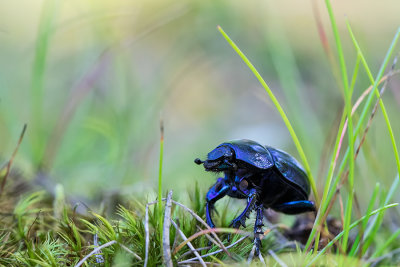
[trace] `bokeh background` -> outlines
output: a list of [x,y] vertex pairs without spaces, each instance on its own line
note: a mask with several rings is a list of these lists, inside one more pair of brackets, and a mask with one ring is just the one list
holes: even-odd
[[[229,0],[157,1],[134,0],[96,1],[21,0],[1,2],[0,14],[0,156],[3,163],[9,158],[16,144],[24,123],[28,123],[28,129],[13,167],[27,179],[50,190],[57,184],[62,184],[67,195],[92,200],[116,193],[135,196],[150,194],[157,188],[160,134],[160,119],[164,121],[165,135],[163,174],[163,188],[190,193],[197,181],[201,189],[206,190],[217,178],[193,163],[195,157],[205,157],[208,152],[223,141],[241,138],[247,138],[285,150],[298,158],[297,151],[283,122],[261,85],[216,29],[219,24],[252,61],[278,98],[299,136],[319,187],[323,186],[332,145],[343,108],[343,98],[332,68],[322,46],[316,23],[315,13],[319,15],[334,52],[335,50],[325,5],[316,1]],[[375,76],[400,22],[400,2],[396,0],[374,1],[349,1],[339,0],[332,3],[340,30],[350,76],[354,67],[356,55],[345,24],[348,18]],[[378,111],[362,153],[357,161],[355,181],[363,197],[367,197],[377,181],[388,187],[396,175],[395,161],[383,118]],[[400,123],[398,119],[400,100],[400,79],[394,75],[383,98],[399,143]],[[355,85],[354,100],[370,85],[364,71],[360,71],[360,78]]]

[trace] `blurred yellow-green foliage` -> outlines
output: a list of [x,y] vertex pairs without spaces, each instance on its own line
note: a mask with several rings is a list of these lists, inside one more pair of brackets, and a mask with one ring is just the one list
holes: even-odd
[[[159,1],[99,1],[22,0],[2,2],[0,10],[0,154],[3,163],[10,157],[24,123],[28,123],[28,130],[14,165],[27,178],[46,185],[62,183],[68,194],[92,198],[107,193],[143,194],[157,188],[160,118],[164,120],[165,132],[163,187],[184,190],[192,187],[194,181],[200,181],[200,188],[207,189],[215,178],[193,163],[193,158],[202,157],[222,141],[245,138],[278,147],[298,156],[287,129],[259,83],[215,28],[220,24],[256,66],[278,98],[293,124],[303,145],[319,187],[323,186],[323,177],[326,172],[326,151],[331,145],[343,107],[343,97],[319,38],[312,4],[318,3],[317,8],[329,40],[333,44],[328,17],[324,5],[318,1],[227,0]],[[344,22],[348,18],[375,75],[399,24],[400,1],[341,1],[332,2],[343,41],[349,74],[354,67],[356,55]],[[356,180],[361,190],[372,191],[375,181],[390,184],[396,173],[393,154],[382,116],[379,111],[369,133],[365,149],[369,152],[357,161]],[[394,76],[384,98],[397,138],[400,132],[400,123],[397,119],[400,101],[399,78]],[[356,83],[354,101],[369,85],[365,73],[360,70],[360,80]],[[39,167],[45,178],[36,174]]]

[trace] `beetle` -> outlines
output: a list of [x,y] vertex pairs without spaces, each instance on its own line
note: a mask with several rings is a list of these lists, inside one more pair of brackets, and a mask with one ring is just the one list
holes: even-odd
[[241,225],[245,228],[245,221],[254,209],[256,212],[256,218],[254,228],[254,242],[256,255],[258,255],[261,243],[263,220],[263,213],[265,208],[270,208],[276,211],[288,214],[297,214],[316,210],[314,203],[308,199],[310,192],[310,187],[308,178],[303,168],[295,158],[283,151],[268,146],[264,146],[254,141],[246,139],[242,139],[222,143],[209,153],[206,160],[195,159],[195,163],[199,165],[203,164],[205,171],[219,173],[224,173],[224,177],[218,178],[216,182],[209,190],[206,195],[206,218],[207,224],[212,228],[216,228],[211,216],[215,202],[227,195],[232,198],[247,199],[247,205],[241,214],[231,222],[230,226],[238,229]]

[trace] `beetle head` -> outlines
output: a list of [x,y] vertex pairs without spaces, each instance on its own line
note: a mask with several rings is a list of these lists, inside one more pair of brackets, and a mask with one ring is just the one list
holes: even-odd
[[207,160],[203,161],[197,158],[195,161],[196,164],[203,164],[204,167],[206,171],[219,172],[233,170],[231,171],[236,171],[238,167],[237,168],[237,164],[233,161],[235,161],[235,154],[233,150],[233,149],[228,146],[222,145],[211,151],[207,156]]

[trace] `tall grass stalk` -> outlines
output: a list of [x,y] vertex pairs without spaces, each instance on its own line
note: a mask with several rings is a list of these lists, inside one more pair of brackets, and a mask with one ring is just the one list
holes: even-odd
[[[158,204],[157,206],[159,218],[159,225],[160,241],[162,240],[163,230],[163,226],[162,205],[162,171],[163,157],[164,137],[164,128],[163,121],[161,118],[160,125],[160,146],[159,165],[158,186]],[[162,244],[162,242],[159,243]]]
[[[346,113],[344,109],[343,113],[338,130],[332,155],[325,184],[323,193],[320,207],[314,223],[314,226],[305,247],[305,250],[308,251],[309,249],[315,234],[317,233],[314,244],[319,244],[320,227],[319,227],[322,223],[322,219],[326,216],[326,212],[330,202],[326,200],[328,196],[329,190],[331,186],[333,175],[336,165],[337,161],[337,157],[339,150],[340,146],[341,138],[344,133],[343,133],[345,125]],[[356,62],[353,72],[352,81],[349,89],[352,93],[354,90],[355,83],[358,73],[360,57],[358,55]],[[317,253],[317,249],[313,252]],[[334,187],[336,187],[336,183]]]
[[[374,219],[369,225],[368,228],[365,233],[364,241],[364,245],[361,252],[364,255],[371,244],[375,239],[377,232],[379,229],[383,221],[383,218],[384,212],[382,211],[378,213],[378,214]],[[397,192],[400,181],[396,176],[387,194],[381,194],[386,196],[383,201],[384,202],[380,205],[388,205],[388,204],[392,198],[395,192]]]
[[[373,90],[376,96],[379,100],[379,104],[381,108],[389,134],[395,158],[398,171],[399,175],[400,173],[400,159],[399,155],[398,150],[389,118],[384,104],[381,98],[381,96],[376,86],[375,88],[374,86]],[[375,81],[368,65],[363,54],[359,45],[354,35],[349,22],[347,21],[346,20],[347,27],[355,48],[356,48],[357,52],[360,57],[363,64],[365,70],[372,85],[376,82]],[[400,31],[400,27],[397,32],[397,36],[398,35]]]
[[46,60],[47,58],[50,39],[58,4],[58,0],[46,0],[43,4],[42,12],[38,30],[34,59],[32,67],[31,97],[32,120],[33,134],[33,150],[34,160],[39,161],[43,150],[43,140],[41,135],[42,131],[42,114],[44,94],[44,83],[46,67]]
[[[341,72],[344,91],[345,101],[345,107],[347,115],[348,127],[347,134],[348,132],[348,146],[350,155],[354,155],[354,142],[353,133],[352,110],[352,95],[350,89],[349,89],[346,65],[337,26],[334,17],[332,8],[329,0],[325,1],[329,15],[336,45],[340,66]],[[349,162],[348,195],[348,199],[346,205],[344,221],[343,227],[344,231],[342,245],[343,250],[346,252],[349,233],[349,229],[351,218],[352,210],[354,179],[354,157],[350,157]]]
[[[400,29],[399,27],[389,47],[376,77],[373,83],[372,89],[361,112],[361,115],[357,124],[355,128],[353,137],[356,138],[360,132],[362,126],[367,118],[367,114],[371,107],[374,93],[383,76],[384,73],[399,37]],[[319,213],[323,213],[328,206],[336,192],[335,188],[336,188],[342,175],[349,157],[350,153],[348,147],[339,166],[339,169],[334,179],[328,195],[321,204],[321,207]],[[331,183],[331,175],[333,175],[334,170],[336,166],[336,156],[337,151],[338,139],[336,141],[335,147],[331,161],[327,179],[328,183]],[[321,218],[317,216],[313,229],[306,244],[306,248],[309,248],[315,236],[317,224],[318,226],[320,222],[319,220]],[[339,128],[338,138],[343,130],[342,124]],[[326,184],[325,189],[329,186]],[[326,191],[324,189],[324,194]]]
[[319,205],[319,198],[317,190],[315,181],[311,172],[311,170],[306,156],[298,138],[290,122],[283,109],[279,103],[275,96],[267,84],[254,66],[238,47],[224,31],[219,25],[218,29],[223,36],[250,69],[259,81],[264,88],[277,109],[284,122],[290,133],[306,170],[309,180],[314,196],[317,205]]
[[[362,222],[368,218],[385,210],[389,208],[398,206],[400,204],[396,203],[386,205],[382,207],[375,210],[369,214],[367,214],[354,222],[349,226],[349,230],[355,228],[358,224]],[[312,260],[307,263],[307,266],[312,266],[312,265],[316,260],[316,259],[325,254],[325,252],[337,242],[343,236],[344,232],[345,231],[342,231],[333,239],[321,250],[319,252]]]
[[[365,231],[367,227],[368,220],[364,220],[363,224],[362,222],[362,227],[359,234],[356,238],[353,244],[351,251],[349,252],[349,256],[354,256],[358,250],[359,246],[362,246],[363,244],[363,239],[365,235]],[[366,214],[370,214],[371,213],[375,203],[376,198],[380,189],[380,184],[378,183],[377,182],[368,205],[366,212]]]
[[[297,60],[290,41],[287,36],[282,24],[274,7],[275,1],[265,1],[267,4],[266,9],[268,21],[266,28],[265,42],[268,49],[272,64],[276,72],[283,93],[286,106],[285,110],[289,116],[298,136],[302,142],[304,149],[308,155],[317,153],[318,147],[314,143],[323,143],[321,126],[318,122],[317,113],[312,111],[310,106],[306,101],[305,95],[301,88],[305,87],[301,77],[301,74]],[[303,125],[306,120],[308,125],[312,125],[313,138],[306,138],[312,131]]]

